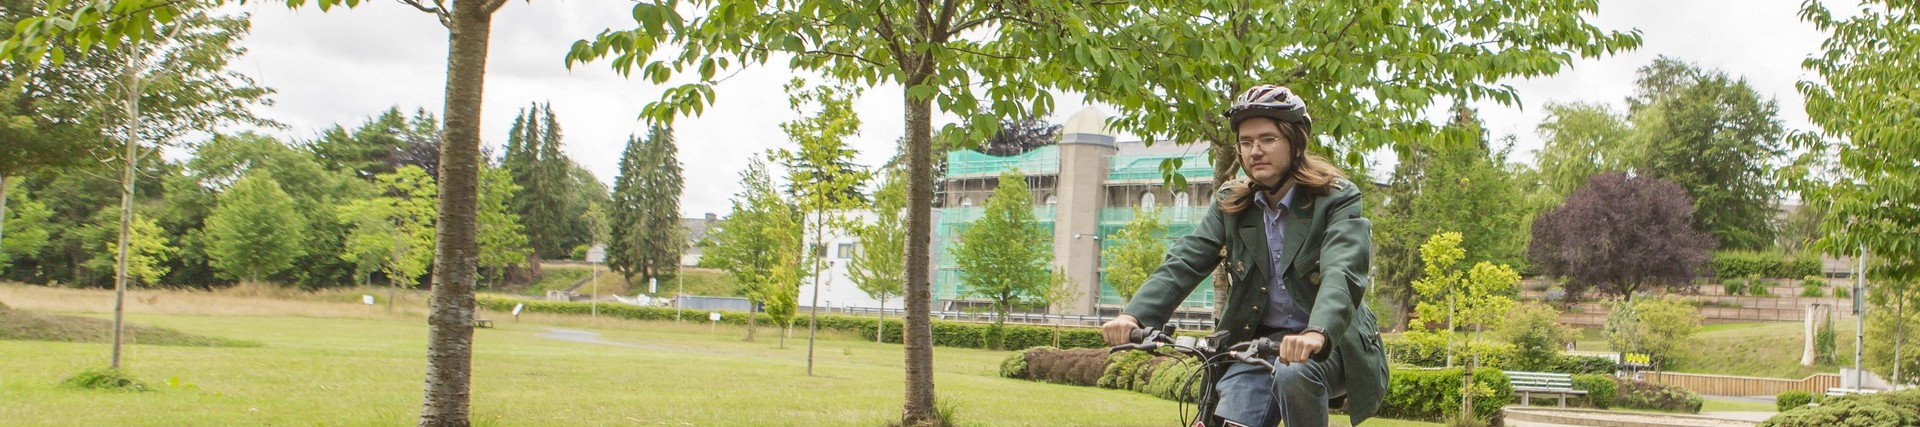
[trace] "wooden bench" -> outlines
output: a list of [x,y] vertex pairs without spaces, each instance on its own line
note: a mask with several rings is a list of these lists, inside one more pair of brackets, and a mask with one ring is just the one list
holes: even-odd
[[1559,373],[1512,371],[1506,371],[1514,391],[1522,396],[1522,406],[1530,405],[1530,395],[1535,394],[1559,396],[1559,406],[1565,408],[1567,396],[1585,396],[1587,391],[1574,389],[1570,374]]
[[475,328],[493,328],[494,326],[493,321],[489,319],[475,319],[474,324]]

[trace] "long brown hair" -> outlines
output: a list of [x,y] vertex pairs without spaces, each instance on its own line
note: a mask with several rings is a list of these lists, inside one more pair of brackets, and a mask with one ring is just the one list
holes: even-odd
[[[1306,129],[1295,123],[1275,120],[1300,165],[1295,165],[1293,173],[1282,179],[1294,181],[1297,195],[1315,199],[1330,194],[1335,183],[1347,178],[1347,174],[1322,156],[1305,150],[1307,138]],[[1238,214],[1252,204],[1257,184],[1245,176],[1228,181],[1220,187],[1228,192],[1220,202],[1222,210],[1228,214]],[[1265,191],[1277,191],[1277,188],[1259,188]],[[1236,151],[1235,156],[1242,156]]]

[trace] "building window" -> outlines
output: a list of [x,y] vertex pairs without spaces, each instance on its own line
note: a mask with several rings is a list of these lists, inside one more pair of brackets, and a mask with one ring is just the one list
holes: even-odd
[[1057,207],[1058,203],[1057,195],[1048,195],[1044,202],[1047,208],[1051,209]]
[[1155,197],[1151,191],[1143,192],[1143,193],[1140,199],[1139,207],[1144,210],[1148,210],[1152,209],[1156,206]]
[[840,259],[852,259],[857,253],[857,248],[855,243],[840,243],[837,247],[837,257]]
[[1175,208],[1185,208],[1190,207],[1190,194],[1182,192],[1176,195],[1175,204]]
[[961,202],[961,208],[969,208],[973,206],[973,200],[969,197],[964,197]]

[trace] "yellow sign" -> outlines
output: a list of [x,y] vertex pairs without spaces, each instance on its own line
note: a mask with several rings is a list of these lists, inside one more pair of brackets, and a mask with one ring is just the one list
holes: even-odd
[[1651,365],[1651,360],[1650,355],[1646,354],[1632,353],[1623,353],[1623,364],[1632,365]]

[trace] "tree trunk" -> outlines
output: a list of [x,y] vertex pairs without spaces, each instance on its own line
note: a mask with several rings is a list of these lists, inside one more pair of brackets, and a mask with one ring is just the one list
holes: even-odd
[[432,281],[432,307],[424,400],[419,426],[464,426],[470,424],[469,411],[474,305],[473,289],[477,261],[476,220],[482,98],[492,14],[500,4],[493,1],[453,0],[450,12],[444,12],[449,29],[449,50],[445,96],[443,142],[440,158],[439,196],[435,269]]
[[[910,426],[936,420],[930,320],[930,281],[928,263],[930,259],[930,221],[933,181],[930,159],[931,143],[931,100],[907,95],[904,100],[908,138],[907,156],[908,164],[908,218],[904,268],[906,307],[903,335],[906,362],[905,395],[901,425]],[[931,74],[927,58],[923,56],[920,64],[907,63],[910,73],[903,83],[903,92],[924,83]]]
[[1904,302],[1906,302],[1906,295],[1896,295],[1895,320],[1896,331],[1895,331],[1893,351],[1893,364],[1891,382],[1893,386],[1897,387],[1901,384],[1901,366],[1903,359],[1901,359],[1901,351],[1904,344],[1904,335],[1903,331],[1906,320],[1904,316]]
[[745,315],[748,316],[746,342],[755,342],[755,332],[757,328],[756,322],[755,303],[750,302],[748,313]]
[[3,248],[4,240],[4,225],[6,217],[6,213],[8,189],[8,178],[5,174],[0,174],[0,248]]
[[[1238,165],[1237,150],[1228,139],[1222,139],[1218,141],[1210,141],[1215,155],[1212,160],[1214,169],[1213,178],[1213,188],[1217,190],[1228,181],[1234,178]],[[1227,270],[1227,263],[1223,262],[1215,267],[1213,286],[1215,294],[1213,304],[1213,317],[1216,322],[1220,319],[1229,293],[1228,287],[1230,283]],[[1225,137],[1232,137],[1228,133]]]
[[124,296],[130,279],[128,270],[133,202],[138,154],[137,149],[140,120],[138,99],[141,92],[139,74],[145,69],[144,58],[138,51],[139,42],[127,45],[133,62],[126,76],[125,91],[126,98],[124,107],[129,121],[126,138],[125,166],[123,174],[119,235],[117,247],[115,282],[113,343],[111,355],[110,367],[117,370],[120,366],[124,334],[124,318],[123,314]]
[[884,302],[885,298],[883,295],[879,303],[879,307],[876,334],[876,343],[882,343],[884,334]]

